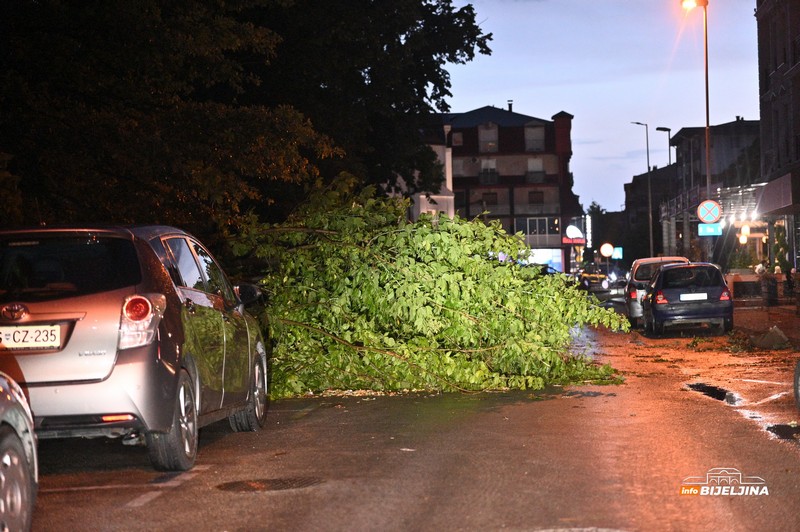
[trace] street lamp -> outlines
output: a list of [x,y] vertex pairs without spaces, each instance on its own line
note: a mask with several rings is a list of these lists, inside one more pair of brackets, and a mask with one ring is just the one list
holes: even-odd
[[671,136],[670,138],[671,130],[671,129],[667,127],[657,127],[656,130],[659,131],[665,132],[667,133],[668,145],[668,165],[671,165],[671,148],[670,144]]
[[708,0],[682,0],[682,5],[685,9],[690,10],[698,6],[703,8],[704,40],[704,59],[705,81],[705,114],[706,122],[705,129],[706,173],[706,191],[707,199],[711,199],[711,167],[710,144],[710,125],[709,102],[709,80],[708,57],[708,16],[707,14]]
[[[681,4],[683,8],[689,10],[699,6],[703,8],[704,40],[704,58],[705,80],[705,117],[706,121],[705,128],[705,152],[706,174],[706,199],[711,199],[711,163],[710,140],[709,92],[708,46],[708,16],[707,14],[708,0],[682,0]],[[712,260],[711,253],[711,239],[708,240],[708,261]]]
[[651,178],[650,156],[649,151],[649,131],[648,124],[639,122],[631,122],[632,124],[644,126],[646,133],[647,166],[647,178],[648,200],[648,210],[649,232],[649,239],[650,257],[654,257],[653,230],[653,216],[652,201]]

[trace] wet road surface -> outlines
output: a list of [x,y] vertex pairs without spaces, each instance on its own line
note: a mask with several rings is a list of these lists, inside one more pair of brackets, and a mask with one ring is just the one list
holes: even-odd
[[[621,370],[626,383],[616,386],[576,386],[539,391],[468,395],[409,395],[393,397],[326,397],[273,402],[266,432],[251,434],[231,433],[223,422],[203,430],[198,466],[189,473],[164,475],[150,469],[145,450],[102,441],[41,442],[41,492],[34,519],[34,530],[79,529],[112,530],[150,529],[193,530],[525,530],[579,529],[644,530],[800,530],[800,445],[766,431],[764,420],[744,413],[742,407],[689,388],[686,384],[704,382],[735,394],[754,413],[762,399],[783,390],[777,399],[764,403],[764,415],[789,425],[796,411],[786,389],[792,377],[779,378],[795,352],[781,353],[785,360],[773,363],[768,387],[742,380],[749,360],[771,354],[737,355],[716,344],[695,349],[692,338],[670,337],[658,339],[602,332],[581,338],[584,349]],[[757,487],[760,494],[681,495],[682,488],[709,485],[722,467],[728,483],[736,473]]]

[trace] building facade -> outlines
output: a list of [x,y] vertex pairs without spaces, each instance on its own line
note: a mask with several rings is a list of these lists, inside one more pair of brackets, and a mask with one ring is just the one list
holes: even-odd
[[[771,262],[784,262],[783,267],[798,267],[798,243],[800,239],[800,150],[800,2],[788,0],[757,0],[755,13],[758,38],[761,153],[761,174],[765,185],[758,202],[758,212],[769,224],[769,241],[777,243],[768,247]],[[781,249],[782,237],[786,242],[787,254]]]
[[522,233],[528,246],[533,249],[533,262],[548,264],[561,271],[571,271],[579,253],[580,239],[566,237],[567,227],[578,223],[583,211],[572,189],[573,182],[569,164],[572,155],[571,134],[572,115],[561,112],[546,120],[514,112],[510,102],[507,110],[490,106],[463,113],[443,114],[450,150],[455,213],[466,219],[483,218],[486,222],[497,220],[509,234]]

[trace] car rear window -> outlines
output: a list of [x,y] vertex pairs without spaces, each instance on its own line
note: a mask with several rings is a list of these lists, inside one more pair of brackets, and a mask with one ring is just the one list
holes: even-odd
[[141,281],[141,272],[133,242],[122,238],[87,235],[61,235],[49,236],[35,235],[28,237],[0,238],[0,301],[41,301],[103,292],[137,284]]
[[708,267],[687,267],[665,270],[663,276],[662,287],[667,288],[703,288],[721,286],[723,285],[723,280],[720,272],[716,268]]

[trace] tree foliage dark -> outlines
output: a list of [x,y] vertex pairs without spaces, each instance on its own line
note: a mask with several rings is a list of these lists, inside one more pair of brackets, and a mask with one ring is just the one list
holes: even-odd
[[397,172],[409,177],[417,166],[427,187],[434,188],[434,158],[419,137],[419,116],[435,105],[441,108],[450,86],[444,63],[471,60],[475,48],[487,52],[470,7],[454,10],[449,1],[401,0],[394,2],[298,2],[275,0],[140,0],[17,0],[0,4],[0,182],[6,206],[0,224],[86,222],[172,222],[202,233],[222,233],[252,208],[269,215],[269,207],[300,202],[304,185],[320,178],[320,165],[325,165],[325,177],[343,170],[381,180]]
[[31,1],[3,2],[0,18],[0,151],[10,156],[9,172],[19,178],[20,217],[4,217],[3,223],[122,222],[170,222],[210,232],[234,222],[248,205],[276,200],[262,194],[265,182],[300,182],[318,175],[308,157],[322,158],[336,154],[329,140],[316,132],[302,115],[288,106],[228,105],[203,97],[209,87],[223,87],[241,93],[256,84],[235,57],[241,53],[256,54],[265,61],[272,57],[277,38],[271,31],[240,19],[244,9],[255,2],[175,1]]
[[477,53],[488,54],[491,35],[483,35],[476,21],[472,5],[456,8],[450,0],[353,0],[345,2],[327,2],[296,0],[285,6],[275,4],[258,12],[259,22],[281,36],[276,56],[269,64],[257,63],[256,74],[267,81],[252,94],[271,103],[289,103],[310,118],[318,130],[334,138],[346,152],[345,161],[333,161],[323,167],[331,177],[343,169],[375,184],[391,183],[399,173],[412,191],[438,191],[443,177],[433,154],[421,141],[420,131],[428,126],[427,119],[434,111],[448,111],[447,97],[451,96],[447,64],[461,64],[472,60]]

